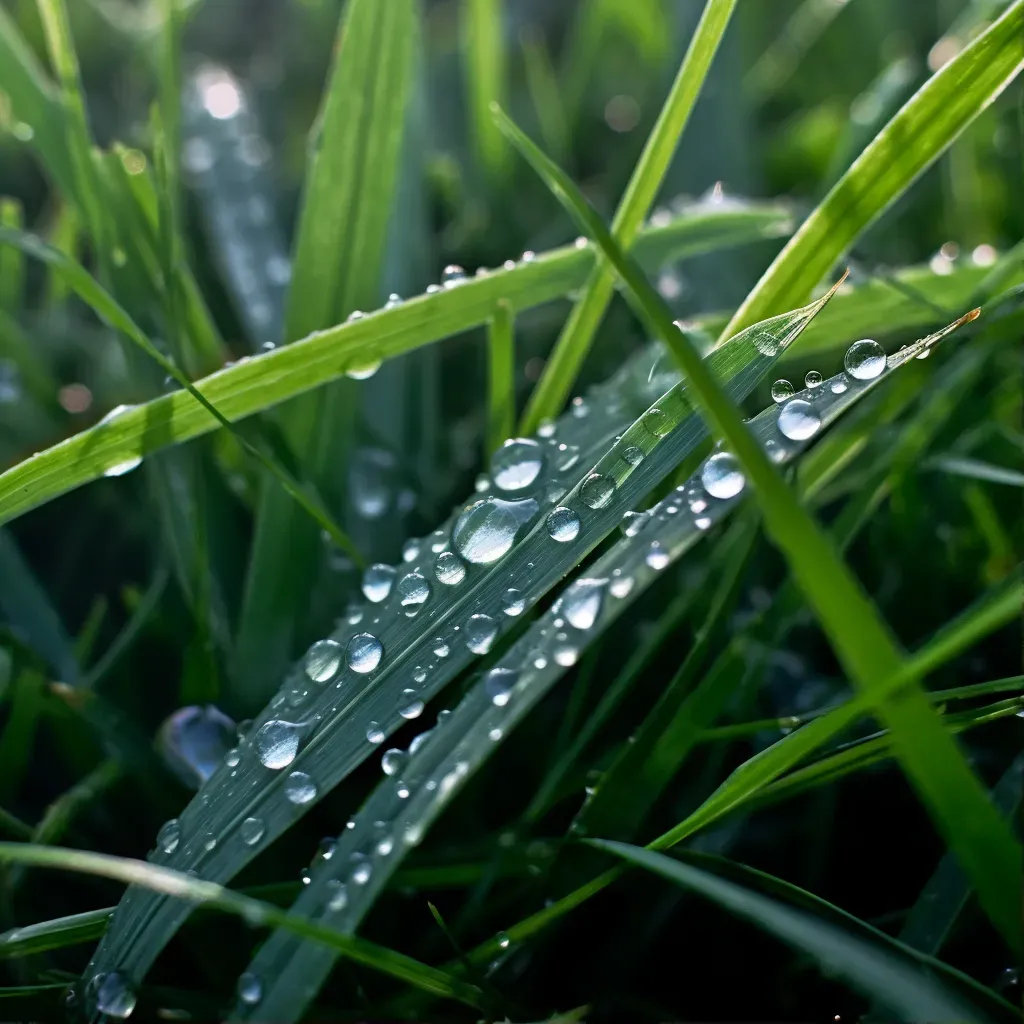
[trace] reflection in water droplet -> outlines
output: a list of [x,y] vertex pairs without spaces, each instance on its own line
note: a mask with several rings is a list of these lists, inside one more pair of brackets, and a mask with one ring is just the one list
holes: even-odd
[[307,653],[304,666],[307,676],[315,682],[324,683],[330,680],[336,673],[341,663],[342,651],[341,645],[333,639],[327,639],[314,643]]
[[778,427],[782,434],[793,440],[806,440],[813,436],[822,424],[819,414],[810,403],[799,399],[794,399],[786,404],[780,411],[778,417]]
[[743,490],[746,481],[738,462],[732,454],[727,452],[720,452],[711,456],[706,462],[701,473],[701,482],[705,489],[711,496],[721,499],[727,499],[736,496]]
[[595,509],[603,507],[610,501],[615,489],[615,483],[610,477],[595,473],[589,476],[583,483],[580,492],[581,499],[589,507]]
[[463,562],[453,552],[443,551],[438,555],[434,569],[435,578],[443,585],[451,586],[456,585],[464,579],[466,574],[466,568]]
[[579,630],[588,630],[593,626],[601,610],[604,590],[608,580],[587,578],[575,581],[566,591],[561,602],[561,609],[569,623]]
[[844,358],[844,367],[849,374],[859,380],[870,380],[880,375],[886,367],[886,359],[884,351],[878,343],[870,339],[865,339],[855,342],[847,351]]
[[822,381],[822,376],[819,371],[811,370],[805,374],[804,384],[808,388],[815,388],[821,385]]
[[562,505],[552,510],[545,521],[549,535],[558,542],[568,542],[573,540],[578,536],[580,529],[580,520],[574,511]]
[[384,753],[381,760],[382,771],[389,776],[394,776],[405,763],[407,756],[405,752],[397,748],[391,748]]
[[518,678],[518,673],[506,668],[498,667],[491,670],[487,675],[485,681],[485,691],[493,704],[499,707],[505,706],[509,701],[514,687]]
[[794,393],[793,385],[787,380],[783,379],[779,379],[772,384],[771,391],[771,396],[774,402],[779,403],[783,402],[790,398]]
[[481,500],[466,508],[458,518],[452,532],[453,543],[463,558],[475,564],[489,564],[499,559],[510,550],[520,527],[539,511],[537,502],[532,499],[509,501],[491,497]]
[[294,759],[298,750],[300,731],[296,725],[281,720],[273,719],[262,725],[256,734],[255,741],[260,761],[265,766],[274,770],[279,770],[289,765]]
[[505,614],[511,617],[515,617],[522,613],[525,607],[525,599],[520,591],[514,588],[508,588],[505,592],[502,598],[502,608]]
[[247,817],[239,827],[239,836],[246,845],[252,846],[257,844],[262,838],[265,833],[264,825],[261,819],[254,817]]
[[381,563],[374,563],[363,572],[361,587],[364,596],[373,603],[380,603],[388,597],[396,577],[396,571],[394,567]]
[[536,479],[543,467],[543,450],[537,442],[531,439],[517,438],[508,440],[493,454],[490,467],[495,486],[504,491],[518,491],[530,486]]
[[355,634],[349,641],[346,650],[347,664],[354,671],[363,674],[373,671],[380,663],[383,653],[382,643],[374,635],[367,633]]
[[473,615],[467,620],[465,628],[465,644],[470,651],[477,654],[485,654],[490,650],[498,630],[498,623],[487,614],[479,613]]
[[173,854],[179,845],[181,832],[179,823],[177,819],[169,819],[160,829],[157,836],[157,846],[165,854]]
[[309,803],[317,797],[317,788],[310,776],[303,772],[295,771],[290,774],[285,785],[285,793],[289,802],[296,805],[303,805]]
[[99,1012],[118,1019],[128,1018],[132,1013],[136,1004],[135,990],[127,978],[117,972],[95,975],[90,986],[95,995],[96,1008]]

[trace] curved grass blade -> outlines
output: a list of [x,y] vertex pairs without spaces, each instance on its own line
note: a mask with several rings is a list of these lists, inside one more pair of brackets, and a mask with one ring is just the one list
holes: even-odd
[[437,995],[454,998],[473,1006],[480,1006],[479,989],[408,957],[370,942],[342,934],[284,911],[273,905],[179,872],[140,861],[86,851],[36,846],[32,844],[0,843],[0,862],[92,874],[148,889],[180,900],[242,917],[251,926],[283,927],[335,948],[346,958]]
[[[474,771],[601,633],[620,618],[667,567],[742,500],[740,495],[718,500],[703,491],[701,470],[661,502],[623,538],[566,589],[558,601],[526,631],[425,742],[418,742],[399,758],[402,764],[394,780],[384,779],[340,838],[330,859],[314,866],[310,882],[294,905],[313,918],[324,917],[343,930],[353,931],[408,850],[415,846]],[[317,992],[334,959],[275,932],[250,966],[267,984],[258,1013],[288,1020]],[[852,380],[837,394],[830,384],[848,379],[843,374],[824,384],[819,412],[824,427],[888,374],[870,381]],[[774,406],[755,417],[751,428],[786,461],[795,457],[808,443],[785,438],[777,429],[780,410]],[[650,433],[642,420],[627,430],[607,461],[634,447],[650,446]],[[361,855],[355,866],[372,865],[368,877],[354,876],[350,856]],[[255,1014],[238,1005],[236,1015],[241,1019]],[[924,341],[912,352],[926,350]]]
[[[467,539],[452,542],[452,520],[423,541],[409,544],[402,576],[385,573],[384,593],[374,593],[379,568],[365,580],[368,594],[384,600],[354,610],[327,641],[316,644],[254,724],[241,749],[210,780],[179,820],[184,840],[174,854],[159,859],[210,878],[229,878],[314,804],[287,800],[288,778],[294,770],[307,774],[322,795],[378,748],[388,733],[421,713],[424,704],[476,656],[487,652],[505,631],[615,527],[623,510],[648,492],[703,436],[703,427],[659,349],[641,355],[533,441],[519,440],[508,455],[498,452],[493,467],[500,493],[474,504],[475,516],[462,520]],[[138,979],[185,916],[182,908],[138,897],[120,910],[95,959]],[[760,325],[708,355],[709,366],[737,398],[747,394],[824,302],[820,302]],[[278,757],[266,744],[282,731],[296,740]],[[262,830],[256,842],[244,842],[246,818],[258,820]],[[209,832],[219,837],[215,850],[206,850],[199,838]],[[636,446],[643,456],[631,463],[621,453]]]
[[[627,250],[631,247],[661,186],[735,6],[736,0],[708,0],[664,105],[622,197],[611,228],[618,242]],[[577,376],[613,294],[615,278],[610,268],[598,262],[563,327],[528,403],[521,426],[522,433],[533,433],[543,419],[557,415],[571,391]]]
[[[790,490],[768,456],[747,430],[733,402],[717,386],[690,341],[673,323],[671,312],[635,262],[620,247],[575,184],[534,145],[500,110],[494,111],[499,124],[583,230],[592,236],[629,290],[636,309],[656,327],[656,333],[672,351],[690,382],[694,399],[713,432],[729,445],[730,453],[721,453],[724,474],[736,473],[740,488],[749,477],[770,537],[779,548],[853,685],[876,698],[879,717],[892,731],[897,758],[947,844],[953,849],[977,888],[982,908],[1013,950],[1024,955],[1024,925],[1006,897],[1016,906],[1023,883],[1020,873],[1021,846],[1005,821],[994,811],[978,778],[934,715],[915,681],[895,699],[883,696],[885,680],[901,674],[906,664],[893,636],[859,581],[835,550],[826,533]],[[886,361],[879,345],[871,341],[860,343],[873,360],[870,372],[853,356],[856,346],[846,355],[851,377],[872,377],[883,370]],[[979,316],[980,308],[964,315],[939,336]],[[1020,26],[1024,29],[1024,0],[1019,0]],[[1024,58],[1024,31],[1016,43]]]
[[735,915],[744,918],[812,958],[828,974],[837,975],[869,996],[879,999],[907,1020],[941,1020],[982,1021],[987,1018],[916,965],[895,956],[890,946],[878,940],[872,943],[811,914],[801,911],[666,855],[613,841],[589,840],[589,845],[622,858],[709,898]]
[[[497,302],[505,298],[515,312],[559,298],[582,284],[594,264],[594,251],[567,246],[538,256],[536,260],[470,280],[454,289],[419,296],[399,306],[315,333],[304,340],[226,368],[197,383],[201,392],[233,422],[344,376],[348,369],[387,359],[487,322]],[[176,392],[121,412],[117,417],[78,434],[0,475],[0,524],[44,502],[103,475],[107,468],[215,430],[220,422],[187,394]],[[696,211],[682,214],[668,226],[646,230],[637,243],[637,252],[649,265],[788,232],[791,216],[785,207],[771,204],[740,211]],[[952,279],[940,278],[944,287]]]
[[873,223],[1009,84],[1024,67],[1024,0],[1016,0],[1000,18],[925,83],[877,135],[782,250],[725,328],[725,336],[803,300],[868,226]]

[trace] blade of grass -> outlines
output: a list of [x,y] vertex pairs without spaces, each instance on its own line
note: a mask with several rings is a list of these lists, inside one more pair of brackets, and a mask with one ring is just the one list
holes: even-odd
[[0,934],[0,960],[18,958],[95,940],[102,935],[114,908],[104,908],[14,928]]
[[[1016,906],[1022,883],[1020,875],[1021,848],[1011,830],[988,802],[987,794],[951,738],[936,719],[919,687],[911,685],[895,699],[884,695],[884,682],[905,672],[905,661],[889,630],[855,576],[837,554],[827,535],[792,493],[769,458],[748,431],[732,401],[722,393],[683,331],[674,325],[671,312],[635,262],[626,255],[571,180],[498,109],[497,122],[584,231],[595,240],[661,338],[677,358],[692,387],[694,398],[714,433],[726,442],[754,489],[768,533],[782,553],[851,681],[877,703],[878,716],[891,730],[898,759],[939,830],[977,888],[982,907],[1012,949],[1024,955],[1024,936]],[[1019,1],[1020,25],[1024,29],[1024,0]],[[1024,31],[1016,43],[1024,56]],[[977,310],[962,318],[963,323],[977,317]]]
[[[520,48],[522,53],[526,84],[541,133],[549,150],[560,159],[567,152],[569,132],[564,104],[557,76],[543,31],[536,26],[526,26],[520,35]],[[484,111],[490,123],[489,110]]]
[[971,458],[952,454],[939,454],[929,459],[926,464],[927,468],[967,478],[1016,487],[1024,487],[1024,473],[1008,467],[995,465]]
[[489,388],[487,444],[488,455],[498,449],[506,439],[512,437],[515,419],[515,362],[514,317],[507,301],[498,301],[488,326]]
[[283,927],[335,948],[348,959],[437,995],[453,998],[472,1006],[479,1006],[480,990],[404,955],[365,940],[345,935],[224,887],[142,861],[79,850],[59,849],[28,844],[0,843],[0,862],[90,874],[149,889],[176,898],[242,917],[251,926]]
[[1024,0],[1016,0],[1005,13],[920,88],[872,141],[785,246],[725,328],[724,337],[804,299],[862,233],[866,230],[1010,83],[1024,66]]
[[499,183],[507,176],[511,163],[511,154],[505,140],[489,115],[490,102],[504,102],[507,77],[504,36],[504,0],[461,0],[462,54],[469,110],[469,128],[478,161],[492,181]]
[[40,673],[28,668],[21,671],[13,680],[13,692],[10,711],[0,733],[0,763],[4,768],[0,781],[0,801],[7,803],[18,793],[29,765],[44,696],[46,680]]
[[[23,254],[14,249],[0,249],[0,311],[12,316],[16,314],[20,308],[23,298],[25,267]],[[23,229],[23,214],[21,204],[16,198],[0,197],[0,227],[17,230]]]
[[[736,0],[708,0],[701,18],[658,119],[650,135],[617,210],[612,226],[613,233],[624,249],[630,249],[661,186],[735,6]],[[562,330],[524,412],[520,426],[521,433],[533,433],[544,419],[556,416],[570,393],[597,329],[612,297],[615,278],[609,267],[599,262],[586,284]]]

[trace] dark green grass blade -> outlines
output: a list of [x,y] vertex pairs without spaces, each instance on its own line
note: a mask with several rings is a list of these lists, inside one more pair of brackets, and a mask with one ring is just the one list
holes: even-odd
[[[671,89],[621,200],[611,229],[623,248],[630,249],[662,184],[734,9],[736,0],[708,0]],[[570,392],[613,294],[615,278],[610,268],[600,262],[593,271],[562,330],[530,399],[521,424],[521,432],[532,433],[544,419],[557,416]]]
[[37,728],[45,695],[46,679],[39,673],[31,669],[24,669],[13,679],[10,711],[0,731],[0,763],[3,767],[3,772],[0,776],[0,801],[6,803],[19,793],[31,766]]
[[872,141],[780,253],[731,320],[724,333],[736,331],[803,300],[861,235],[1010,83],[1024,66],[1024,0],[1016,0],[1003,16],[950,61],[919,90]]
[[885,942],[880,932],[871,936],[863,926],[859,935],[851,928],[839,927],[821,915],[793,908],[788,901],[773,899],[707,871],[660,854],[618,842],[592,839],[589,844],[705,896],[736,916],[742,917],[813,959],[826,974],[839,976],[868,996],[879,999],[908,1020],[944,1020],[981,1021],[987,1018],[906,956],[899,955],[890,940]]
[[[536,260],[465,282],[458,288],[420,296],[400,306],[314,334],[303,341],[226,368],[199,382],[200,390],[233,422],[344,376],[349,367],[379,358],[387,359],[488,322],[498,301],[506,299],[514,313],[559,298],[583,283],[594,264],[594,252],[569,246],[538,256]],[[219,421],[185,393],[176,392],[124,411],[115,419],[83,432],[0,475],[0,524],[53,497],[102,476],[106,468],[216,430]],[[772,205],[740,211],[722,212],[696,210],[685,212],[667,227],[646,230],[637,243],[637,253],[651,265],[731,245],[779,235],[787,230],[790,216],[785,206]],[[945,288],[952,278],[937,279]]]
[[114,908],[104,908],[99,910],[86,912],[15,928],[0,934],[0,960],[24,957],[95,940],[102,935]]
[[[395,194],[419,28],[417,0],[351,0],[342,15],[335,60],[311,143],[287,306],[284,340],[290,342],[343,321],[351,311],[373,309],[379,302],[385,240]],[[263,701],[307,634],[304,625],[322,551],[318,531],[273,489],[263,491],[244,593],[235,654],[235,679],[244,681],[249,701]],[[284,411],[282,427],[291,449],[303,462],[308,476],[336,513],[343,507],[345,465],[350,452],[360,389],[348,380]]]
[[[684,333],[675,327],[671,313],[636,263],[625,254],[573,183],[510,121],[497,110],[498,122],[580,226],[594,239],[629,289],[635,302],[680,363],[692,387],[694,398],[713,431],[726,443],[753,486],[770,537],[780,549],[853,684],[878,701],[878,715],[892,731],[898,759],[945,840],[955,852],[977,888],[983,908],[1014,951],[1024,953],[1021,917],[1008,906],[1007,893],[1019,904],[1021,848],[1014,835],[990,805],[983,787],[931,710],[923,693],[913,683],[895,699],[883,696],[885,682],[904,672],[905,662],[889,630],[855,576],[836,553],[828,537],[791,492],[765,452],[748,431],[732,401],[721,392]],[[1017,5],[1024,28],[1024,2]],[[973,320],[980,311],[975,310],[961,321]],[[1024,35],[1016,43],[1024,55]]]

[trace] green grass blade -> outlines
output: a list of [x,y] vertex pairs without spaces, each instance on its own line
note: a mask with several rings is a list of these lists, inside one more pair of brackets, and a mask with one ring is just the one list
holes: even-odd
[[[1021,893],[1021,848],[1012,831],[989,804],[985,790],[914,684],[893,699],[883,694],[886,681],[903,673],[906,665],[893,637],[855,576],[836,553],[828,537],[787,486],[767,455],[748,431],[732,401],[722,393],[683,331],[676,328],[669,309],[635,262],[627,256],[573,183],[503,113],[496,111],[498,122],[584,231],[593,238],[631,292],[634,301],[679,362],[692,388],[693,396],[714,433],[730,446],[732,457],[752,484],[769,536],[780,549],[852,683],[877,701],[877,713],[890,729],[900,763],[948,845],[953,849],[977,888],[983,908],[1014,951],[1024,953],[1024,931],[1019,915],[1008,906],[1007,895]],[[973,310],[949,329],[975,318],[981,310]],[[1024,28],[1024,0],[1016,5]],[[1015,45],[1024,55],[1024,32]]]
[[198,880],[182,873],[141,861],[84,851],[43,847],[31,844],[0,843],[0,862],[90,874],[141,887],[175,898],[242,917],[249,925],[282,927],[331,946],[353,961],[434,994],[454,998],[475,1007],[479,1005],[480,994],[478,989],[394,951],[361,939],[345,935],[281,910],[275,906],[212,883]]
[[1024,487],[1024,473],[1009,467],[995,465],[971,458],[952,454],[939,454],[928,460],[927,467],[947,473],[972,479],[1015,487]]
[[0,934],[0,960],[25,957],[51,950],[92,941],[102,936],[114,908],[104,908],[50,920],[31,925],[19,926]]
[[504,32],[504,0],[460,0],[462,28],[462,55],[469,111],[469,133],[473,141],[478,161],[492,181],[499,182],[506,177],[510,168],[511,154],[506,141],[494,124],[488,111],[491,102],[504,102],[507,78]]
[[489,383],[487,446],[488,455],[498,449],[505,440],[513,435],[515,419],[515,358],[514,317],[507,302],[498,302],[488,326]]
[[[351,366],[387,359],[488,322],[498,301],[506,299],[514,313],[553,300],[582,285],[594,264],[594,251],[569,246],[539,255],[536,260],[469,280],[455,289],[419,296],[391,309],[314,334],[303,341],[223,369],[197,384],[210,401],[233,422],[273,406],[322,384],[342,378]],[[184,392],[176,392],[121,412],[118,417],[79,434],[0,475],[0,523],[104,474],[106,468],[216,430],[220,422]],[[651,265],[731,245],[779,235],[789,229],[790,216],[786,207],[772,204],[740,211],[686,210],[668,226],[646,230],[637,243],[637,254]],[[940,278],[944,288],[951,278]]]
[[[708,0],[701,18],[668,96],[619,205],[612,227],[616,238],[625,250],[631,247],[661,186],[735,6],[736,0]],[[533,433],[544,419],[557,415],[569,394],[613,294],[615,279],[611,269],[599,263],[590,277],[563,328],[525,410],[520,428],[522,433]]]
[[867,936],[826,921],[824,917],[793,907],[694,866],[648,850],[613,841],[591,840],[589,844],[705,896],[738,917],[744,918],[814,960],[826,974],[838,976],[867,995],[880,1000],[905,1019],[983,1021],[985,1016],[907,957],[898,955],[890,942],[883,941],[880,933],[869,941]]
[[42,674],[32,669],[24,669],[14,679],[12,689],[11,708],[0,734],[0,763],[5,768],[0,779],[0,801],[6,803],[17,795],[23,784],[25,775],[31,764],[31,756],[35,742],[37,726],[39,721],[45,696],[46,680]]
[[992,25],[930,79],[872,141],[786,245],[730,321],[726,335],[805,299],[852,244],[1011,82],[1024,66],[1024,0],[1018,0]]
[[[520,46],[523,59],[526,87],[531,99],[541,134],[549,150],[559,159],[567,152],[569,131],[564,103],[558,79],[544,33],[538,28],[529,25],[520,35]],[[493,129],[488,107],[484,112]]]
[[[15,315],[19,309],[23,300],[25,268],[23,255],[18,250],[8,249],[0,249],[0,311],[9,315]],[[23,213],[21,205],[16,199],[0,196],[0,227],[17,230],[23,229]]]

